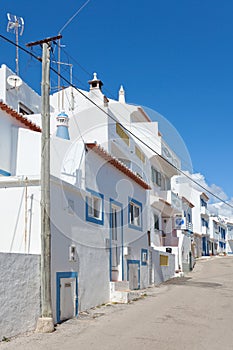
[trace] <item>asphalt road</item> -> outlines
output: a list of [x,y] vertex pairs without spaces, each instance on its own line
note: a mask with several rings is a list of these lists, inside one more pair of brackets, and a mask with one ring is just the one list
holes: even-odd
[[185,349],[192,350],[213,350],[218,349],[233,350],[233,257],[216,257],[205,260],[198,260],[194,270],[185,277],[174,279],[158,287],[147,289],[143,298],[126,305],[105,305],[81,314],[79,319],[74,319],[57,326],[56,331],[50,334],[37,334],[33,333],[17,337],[8,342],[0,342],[0,350],[10,349],[25,350],[56,350],[61,349],[72,350],[76,349],[87,350],[93,349],[104,350],[121,350],[125,349],[140,350],[149,349],[168,350]]

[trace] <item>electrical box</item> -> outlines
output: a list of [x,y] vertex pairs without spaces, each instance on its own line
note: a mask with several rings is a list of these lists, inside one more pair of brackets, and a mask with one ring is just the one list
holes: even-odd
[[131,248],[126,246],[126,247],[123,248],[124,256],[126,256],[130,255],[131,251]]
[[76,261],[77,259],[77,252],[76,247],[73,243],[69,248],[69,261]]
[[106,249],[110,249],[110,240],[111,239],[107,238],[105,240],[105,247]]

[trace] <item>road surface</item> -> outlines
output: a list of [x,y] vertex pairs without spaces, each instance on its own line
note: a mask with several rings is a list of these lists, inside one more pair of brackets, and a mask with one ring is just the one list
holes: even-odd
[[158,287],[148,288],[143,298],[126,305],[105,305],[81,314],[79,319],[74,319],[57,326],[56,331],[50,334],[37,334],[33,333],[17,337],[7,342],[0,342],[0,350],[10,349],[25,350],[56,350],[60,349],[71,350],[77,349],[86,350],[121,350],[125,349],[136,350],[152,349],[165,350],[174,350],[178,349],[185,350],[213,350],[218,349],[233,350],[233,257],[212,257],[214,258],[200,260],[196,263],[195,270],[184,277],[173,279]]

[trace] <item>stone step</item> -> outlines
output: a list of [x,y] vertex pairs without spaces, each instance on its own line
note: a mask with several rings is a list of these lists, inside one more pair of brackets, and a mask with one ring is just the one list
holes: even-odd
[[127,281],[117,281],[115,282],[110,282],[110,302],[121,303],[128,303],[131,301],[139,299],[141,297],[142,291],[132,290],[129,289],[129,282]]
[[129,282],[127,281],[117,281],[113,282],[109,282],[115,285],[113,287],[115,291],[127,291],[131,290],[129,288]]
[[128,303],[129,301],[129,296],[130,292],[124,291],[116,291],[112,293],[110,293],[110,302],[121,303]]

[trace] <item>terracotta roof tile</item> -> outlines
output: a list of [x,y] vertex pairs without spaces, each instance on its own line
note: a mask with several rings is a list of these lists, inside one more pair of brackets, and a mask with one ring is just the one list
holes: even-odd
[[143,180],[143,179],[133,172],[126,166],[116,158],[112,156],[108,153],[100,146],[95,143],[87,143],[86,146],[89,150],[90,149],[97,154],[103,158],[109,163],[115,167],[120,171],[126,175],[133,180],[142,187],[147,190],[152,188]]
[[41,132],[41,128],[35,124],[33,123],[21,114],[20,114],[9,106],[0,100],[0,108],[12,117],[14,118],[25,126],[29,129],[37,132]]

